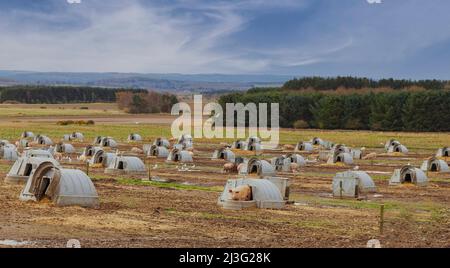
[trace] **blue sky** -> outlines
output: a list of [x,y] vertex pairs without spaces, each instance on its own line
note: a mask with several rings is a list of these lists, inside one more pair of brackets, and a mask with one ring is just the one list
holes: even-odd
[[175,73],[282,74],[301,76],[306,75],[334,76],[339,75],[409,78],[433,78],[450,79],[450,0],[384,0],[378,4],[371,4],[366,0],[244,0],[240,1],[188,0],[83,0],[78,4],[70,4],[65,0],[0,0],[0,69],[8,70],[110,72]]

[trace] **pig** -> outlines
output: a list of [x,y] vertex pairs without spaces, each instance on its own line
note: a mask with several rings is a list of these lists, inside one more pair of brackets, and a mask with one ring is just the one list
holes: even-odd
[[234,201],[251,201],[252,199],[252,188],[248,185],[242,185],[233,189],[229,189],[230,199]]
[[54,152],[54,158],[59,161],[62,160],[63,156],[63,154],[61,153],[56,152],[55,154]]
[[299,165],[296,163],[291,163],[290,165],[290,169],[293,173],[297,173],[299,170]]
[[131,150],[132,153],[138,154],[142,154],[143,152],[144,151],[136,147],[133,147]]
[[376,159],[377,157],[377,153],[371,153],[367,155],[362,158],[364,160],[369,160]]
[[226,173],[231,173],[236,171],[236,165],[233,163],[226,163],[225,165],[224,163],[223,171]]
[[286,144],[288,145],[284,145],[283,148],[283,150],[287,150],[286,151],[290,150],[294,150],[296,148],[292,145]]

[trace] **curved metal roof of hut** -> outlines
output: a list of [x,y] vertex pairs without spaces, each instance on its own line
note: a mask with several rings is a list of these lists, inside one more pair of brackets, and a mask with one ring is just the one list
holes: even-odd
[[390,180],[390,185],[396,185],[404,183],[411,183],[415,184],[419,186],[425,186],[428,184],[428,180],[427,176],[421,169],[413,167],[414,166],[408,165],[406,166],[405,166],[401,169],[396,169],[393,174],[393,175]]
[[82,140],[84,139],[84,135],[82,133],[78,132],[73,132],[71,135],[71,139],[74,140]]
[[[358,184],[359,192],[363,193],[376,192],[377,189],[375,184],[371,177],[365,172],[363,171],[345,171],[347,172],[343,172],[337,173],[334,179],[345,178],[353,178],[357,180],[358,180]],[[335,179],[333,183],[333,188],[337,187],[340,185],[335,185]]]
[[348,165],[352,165],[353,163],[353,158],[351,154],[349,153],[343,153],[338,150],[332,152],[329,156],[327,163],[330,164],[343,163]]
[[276,168],[274,169],[277,171],[288,172],[290,171],[291,159],[287,157],[284,155],[281,156],[272,158],[271,161],[271,165]]
[[102,151],[104,150],[100,147],[89,145],[88,146],[87,145],[83,151],[82,156],[85,157],[90,157],[94,156],[97,151],[102,150]]
[[[99,199],[94,185],[89,177],[83,172],[79,170],[66,169],[62,169],[49,162],[43,162],[33,172],[30,177],[20,196],[20,200],[25,201],[39,201],[45,196],[49,197],[57,206],[71,206],[94,207],[98,207],[99,203]],[[44,188],[40,187],[42,180],[48,180],[48,187]]]
[[26,148],[30,147],[29,145],[30,141],[26,139],[23,139],[19,140],[19,148]]
[[142,141],[142,136],[138,134],[134,133],[131,133],[128,137],[127,141],[130,142],[135,142]]
[[43,135],[40,135],[37,140],[37,143],[41,145],[53,145],[53,141],[48,137]]
[[314,137],[311,141],[312,144],[315,145],[322,145],[323,141],[323,140],[317,137]]
[[235,160],[235,155],[233,151],[228,147],[225,147],[215,151],[213,154],[212,159],[222,159],[230,162],[234,162]]
[[305,151],[310,152],[314,150],[314,148],[311,142],[299,142],[296,147],[295,150],[298,151]]
[[115,159],[117,155],[114,153],[108,153],[106,152],[102,149],[98,147],[95,147],[94,149],[94,153],[90,160],[89,161],[89,165],[92,166],[100,164],[104,167],[108,167],[111,163]]
[[193,162],[193,159],[191,154],[190,153],[190,152],[184,150],[180,150],[176,148],[172,149],[168,156],[167,161],[181,162],[182,163]]
[[50,151],[46,151],[48,150],[34,149],[29,149],[31,150],[26,150],[23,152],[21,157],[25,157],[32,158],[36,157],[37,158],[54,158]]
[[58,143],[56,146],[55,151],[59,153],[63,153],[70,154],[76,153],[76,151],[73,145],[66,143]]
[[228,180],[225,186],[224,190],[218,199],[218,204],[223,206],[227,202],[231,201],[229,193],[231,189],[233,189],[239,186],[247,185],[252,188],[252,200],[256,202],[257,207],[262,208],[280,208],[284,206],[285,202],[279,188],[275,184],[268,180],[264,179],[238,179],[234,180]]
[[450,172],[449,166],[448,166],[447,162],[441,159],[435,158],[437,157],[433,157],[429,159],[424,161],[421,167],[422,170],[426,172],[428,171],[433,172]]
[[118,144],[117,143],[113,138],[109,137],[104,137],[103,139],[102,137],[101,143],[101,147],[105,147],[116,148]]
[[24,131],[21,135],[21,138],[25,138],[23,139],[30,138],[34,138],[35,136],[33,132],[28,131]]
[[149,156],[153,156],[159,158],[167,158],[169,155],[169,151],[166,147],[162,146],[152,145],[147,155]]
[[248,174],[246,175],[250,175],[254,174],[261,177],[268,176],[274,176],[276,173],[275,167],[272,164],[265,160],[263,160],[256,158],[251,158],[248,162],[246,168],[241,169],[240,172],[243,175]]
[[193,139],[191,135],[187,134],[184,134],[179,138],[178,143],[179,144],[183,145],[183,149],[189,149],[193,147]]
[[299,165],[300,166],[306,166],[307,163],[304,157],[298,154],[288,154],[286,157],[290,159],[291,163],[295,163]]
[[102,141],[104,137],[102,136],[98,136],[94,139],[93,144],[94,145],[101,145]]
[[388,150],[389,153],[397,153],[395,152],[400,153],[407,154],[409,152],[406,146],[403,145],[398,143],[394,143],[396,144],[390,146]]
[[1,146],[0,149],[0,159],[2,159],[10,161],[16,161],[18,158],[18,153],[15,147],[14,148],[6,146]]
[[388,140],[385,144],[385,150],[388,151],[391,146],[395,146],[397,144],[401,144],[398,140],[394,139],[392,139]]
[[159,147],[164,147],[169,148],[170,146],[170,142],[166,138],[160,137],[156,139],[153,143],[153,145],[155,145]]
[[145,165],[141,159],[137,157],[127,156],[117,156],[109,165],[105,170],[105,173],[139,173],[146,173],[147,171]]
[[252,136],[247,139],[247,144],[250,145],[255,144],[259,144],[261,143],[261,139],[260,138],[255,136]]
[[240,140],[236,140],[232,145],[232,149],[245,150],[246,150],[248,144],[247,143],[247,142]]
[[28,179],[34,169],[35,169],[42,163],[47,162],[51,163],[55,166],[61,166],[56,160],[52,158],[32,157],[19,157],[15,162],[11,168],[5,179],[5,182],[18,184],[19,183],[25,183]]
[[11,143],[7,140],[0,140],[0,146],[4,146],[9,144]]
[[450,155],[450,147],[445,147],[441,148],[437,151],[436,156],[437,157],[449,157]]

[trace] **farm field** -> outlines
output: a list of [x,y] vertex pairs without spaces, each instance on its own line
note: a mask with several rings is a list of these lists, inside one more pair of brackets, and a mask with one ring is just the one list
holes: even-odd
[[[194,139],[194,164],[187,164],[188,170],[180,168],[181,164],[167,163],[162,159],[145,158],[143,154],[135,155],[143,159],[150,170],[151,175],[175,180],[169,183],[143,181],[142,177],[105,174],[103,168],[89,168],[89,175],[95,184],[100,200],[100,207],[96,210],[77,207],[57,207],[49,201],[37,203],[24,203],[17,199],[24,185],[9,185],[0,179],[0,241],[12,240],[25,243],[21,247],[65,247],[68,239],[79,239],[83,247],[338,247],[365,247],[369,239],[379,239],[384,247],[450,247],[450,174],[429,173],[430,184],[426,187],[417,187],[412,185],[388,186],[393,170],[407,164],[418,166],[427,158],[434,155],[438,148],[450,145],[450,133],[408,133],[352,131],[293,130],[283,129],[280,134],[281,145],[291,144],[317,137],[357,148],[366,147],[368,152],[381,154],[376,160],[355,160],[354,166],[328,165],[321,163],[313,163],[301,168],[298,173],[279,172],[278,176],[291,178],[290,203],[282,210],[269,210],[255,209],[236,211],[224,210],[216,204],[227,180],[237,176],[223,173],[224,160],[211,160],[212,153],[224,142],[231,143],[232,139]],[[150,143],[158,137],[170,137],[170,115],[144,115],[132,116],[120,113],[115,107],[97,106],[81,111],[77,105],[61,109],[56,106],[45,108],[25,106],[12,109],[0,105],[0,138],[15,142],[25,130],[47,135],[57,143],[63,135],[78,131],[85,135],[84,142],[71,142],[79,153],[98,136],[110,136],[119,142],[119,152],[131,155],[131,149]],[[333,198],[330,193],[333,176],[338,172],[352,169],[356,166],[371,175],[378,189],[378,193],[363,200]],[[392,138],[400,140],[411,151],[407,156],[392,156],[382,155],[385,142]],[[60,118],[78,120],[96,118],[96,125],[86,126],[71,125],[67,126],[56,125]],[[86,170],[86,165],[72,156],[71,160],[60,161],[64,167]],[[267,159],[294,151],[280,149],[264,152],[262,158]],[[144,142],[129,144],[126,140],[129,133],[139,133],[144,138]],[[0,164],[0,178],[5,177],[13,163],[1,159]],[[385,204],[384,233],[379,233],[380,204]],[[305,158],[312,159],[315,153],[301,153]],[[40,112],[38,120],[33,119],[33,114]],[[22,111],[23,116],[17,116],[15,109]]]

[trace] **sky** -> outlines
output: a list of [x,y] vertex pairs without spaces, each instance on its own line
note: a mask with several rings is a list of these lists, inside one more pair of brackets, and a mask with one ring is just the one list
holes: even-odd
[[386,77],[420,79],[427,78],[450,79],[450,1],[444,0],[263,0],[126,0],[0,0],[0,70],[60,71],[65,72],[115,72],[170,73],[277,74],[301,76],[309,75],[332,76],[341,75],[364,76],[374,78]]

